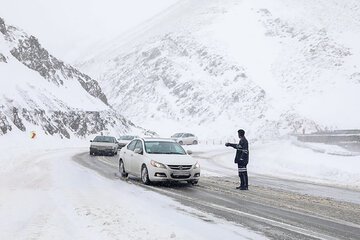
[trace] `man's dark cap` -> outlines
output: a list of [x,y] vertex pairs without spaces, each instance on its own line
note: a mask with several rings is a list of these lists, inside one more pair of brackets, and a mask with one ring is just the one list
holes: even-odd
[[238,132],[240,136],[244,136],[245,135],[245,131],[243,129],[239,129]]

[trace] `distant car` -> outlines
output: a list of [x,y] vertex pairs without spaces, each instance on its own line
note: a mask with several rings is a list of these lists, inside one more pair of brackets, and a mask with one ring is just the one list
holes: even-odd
[[94,140],[89,141],[91,142],[90,147],[90,155],[96,155],[100,154],[105,155],[113,155],[111,156],[117,155],[118,147],[118,143],[115,137],[109,136],[96,136],[94,139]]
[[125,136],[120,136],[122,137],[118,138],[118,143],[119,149],[123,148],[124,146],[133,140],[133,139],[138,138],[138,136],[128,135],[123,135]]
[[122,177],[127,177],[129,173],[134,176],[139,177],[144,184],[150,184],[151,182],[168,181],[186,181],[192,184],[197,184],[200,177],[200,166],[198,162],[190,156],[191,151],[186,152],[181,145],[171,139],[147,138],[143,139],[139,138],[133,140],[125,147],[121,149],[119,161],[119,171]]
[[185,145],[198,144],[198,139],[194,134],[188,133],[177,133],[171,136],[171,138],[175,140],[177,142],[182,145]]

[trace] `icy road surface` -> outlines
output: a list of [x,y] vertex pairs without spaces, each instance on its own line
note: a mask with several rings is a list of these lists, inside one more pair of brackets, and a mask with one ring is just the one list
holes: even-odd
[[[207,153],[195,153],[194,157],[200,160],[206,176],[201,179],[199,185],[193,187],[186,184],[157,184],[153,186],[144,186],[139,180],[131,178],[122,181],[118,176],[118,157],[106,157],[102,156],[96,157],[89,156],[88,153],[79,153],[72,158],[82,165],[95,171],[105,177],[122,183],[126,182],[135,189],[139,187],[171,197],[183,205],[226,220],[246,227],[262,234],[271,239],[359,239],[360,233],[360,192],[350,189],[344,190],[340,188],[291,180],[280,179],[255,175],[250,175],[251,179],[250,191],[240,191],[233,189],[238,185],[236,176],[231,174],[231,169],[227,169],[228,173],[224,176],[224,170],[222,166],[215,167],[216,163],[209,158]],[[221,173],[223,176],[213,176]],[[199,218],[202,218],[200,213]]]

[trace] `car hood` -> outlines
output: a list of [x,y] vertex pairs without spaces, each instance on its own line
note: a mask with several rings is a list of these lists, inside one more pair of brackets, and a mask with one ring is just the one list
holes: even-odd
[[188,155],[169,154],[148,154],[148,157],[152,160],[162,163],[166,165],[194,165],[197,161],[190,156]]
[[123,144],[127,144],[132,140],[118,140],[118,143]]

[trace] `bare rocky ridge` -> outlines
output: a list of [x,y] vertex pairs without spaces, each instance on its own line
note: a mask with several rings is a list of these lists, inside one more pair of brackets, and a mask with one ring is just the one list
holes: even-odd
[[101,100],[106,104],[108,104],[107,99],[105,95],[97,82],[79,71],[70,65],[66,64],[52,55],[45,49],[41,45],[36,37],[27,35],[27,34],[12,26],[6,26],[3,20],[0,17],[0,32],[4,35],[6,40],[12,43],[13,47],[11,51],[10,51],[13,56],[26,66],[31,69],[38,72],[41,76],[57,85],[63,85],[63,80],[75,80],[79,81],[83,88],[91,95]]
[[[106,131],[115,131],[119,134],[126,132],[136,126],[119,114],[108,105],[107,97],[103,92],[97,81],[68,64],[66,64],[52,55],[45,49],[41,45],[36,37],[29,35],[15,27],[5,24],[4,20],[0,17],[0,32],[3,38],[9,47],[9,53],[4,52],[0,53],[0,64],[8,64],[8,58],[19,62],[31,71],[38,73],[44,80],[60,88],[67,88],[66,83],[73,81],[78,81],[84,90],[84,95],[88,94],[95,98],[99,99],[104,105],[102,110],[95,111],[84,109],[75,109],[69,106],[61,99],[54,98],[53,93],[38,93],[43,102],[43,106],[40,106],[35,100],[30,97],[29,92],[21,89],[21,82],[17,90],[28,105],[22,105],[18,99],[12,99],[12,96],[4,97],[0,104],[0,135],[4,135],[16,129],[24,132],[32,130],[33,126],[40,126],[47,135],[56,135],[62,138],[69,138],[73,135],[81,137]],[[64,96],[75,100],[78,96]],[[1,79],[1,81],[10,81],[11,77],[8,79]]]
[[[136,126],[114,111],[111,110],[107,111],[61,111],[47,112],[43,110],[36,109],[30,111],[26,108],[18,109],[13,107],[11,112],[5,115],[0,111],[0,135],[5,134],[12,130],[12,125],[24,132],[32,129],[28,129],[25,125],[30,123],[36,126],[41,126],[45,133],[49,135],[57,135],[63,138],[71,138],[71,133],[79,137],[83,137],[91,134],[95,134],[121,126],[123,133]],[[11,122],[8,121],[6,116],[8,116]]]
[[6,57],[2,54],[0,52],[0,62],[8,63],[7,62]]
[[4,20],[0,17],[0,32],[5,35],[7,32]]
[[31,36],[27,39],[23,40],[19,40],[18,46],[12,49],[11,52],[12,55],[25,65],[31,69],[37,71],[40,75],[56,84],[62,85],[64,77],[68,79],[76,79],[89,94],[101,100],[106,104],[108,104],[107,99],[105,95],[102,91],[99,85],[96,81],[92,79],[88,76],[82,73],[73,67],[64,63],[48,53],[48,51],[43,48],[35,37]]

